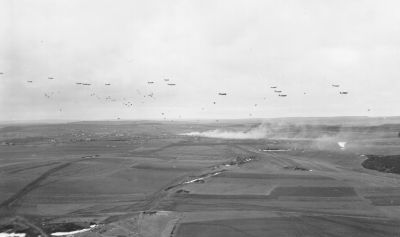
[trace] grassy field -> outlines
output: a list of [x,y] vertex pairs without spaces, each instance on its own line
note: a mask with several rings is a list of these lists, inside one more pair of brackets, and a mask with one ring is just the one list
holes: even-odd
[[[83,122],[60,124],[16,124],[0,126],[0,233],[23,232],[29,236],[46,235],[56,232],[77,230],[97,225],[77,236],[166,236],[170,237],[231,236],[400,236],[400,176],[391,171],[395,170],[400,152],[399,124],[397,120],[383,120],[369,121],[365,119],[326,120],[322,119],[312,119],[280,121],[220,121],[154,122],[150,121],[94,122]],[[361,165],[371,156],[377,169]],[[265,132],[265,138],[250,138],[255,133]],[[196,136],[182,135],[196,131]],[[338,142],[346,142],[345,148],[339,146]],[[391,157],[389,162],[381,158]]]

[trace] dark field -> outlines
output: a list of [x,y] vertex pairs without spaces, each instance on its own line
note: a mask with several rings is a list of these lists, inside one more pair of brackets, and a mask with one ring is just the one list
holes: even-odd
[[[321,216],[309,216],[303,215],[301,216],[295,216],[249,219],[237,219],[208,221],[193,223],[186,223],[182,224],[177,233],[178,236],[193,236],[193,233],[198,233],[194,236],[209,237],[229,236],[231,237],[254,236],[329,236],[336,237],[349,236],[360,237],[369,236],[380,237],[389,236],[395,236],[400,233],[396,222],[379,221],[373,221],[366,219],[358,219],[346,217],[330,216],[331,217]],[[371,232],[370,225],[374,226],[374,232]],[[328,226],[330,228],[324,228]]]
[[368,158],[362,163],[363,167],[370,169],[379,171],[383,172],[400,174],[400,157],[399,155],[385,156],[367,155]]
[[[372,121],[354,118],[350,120],[312,120],[290,121],[284,125],[273,120],[260,125],[260,121],[182,122],[85,122],[62,124],[0,125],[0,233],[24,233],[28,236],[49,236],[53,233],[86,230],[76,236],[151,236],[180,237],[293,236],[400,236],[400,177],[397,173],[400,154],[400,123],[386,124],[383,120]],[[239,132],[267,128],[268,134],[265,139],[245,139],[215,138],[180,135],[183,133],[215,130]],[[347,142],[344,148],[339,147],[338,142]]]

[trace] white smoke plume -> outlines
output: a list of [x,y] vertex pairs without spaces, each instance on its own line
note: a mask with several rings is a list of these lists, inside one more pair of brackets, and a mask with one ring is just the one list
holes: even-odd
[[247,131],[225,131],[220,129],[212,130],[201,132],[192,132],[180,134],[183,135],[189,136],[208,137],[212,138],[233,139],[262,139],[266,138],[269,133],[268,132],[267,128],[261,125],[259,126],[251,129]]
[[349,133],[342,131],[342,126],[326,127],[314,126],[281,122],[268,123],[264,122],[254,127],[247,129],[243,128],[239,131],[238,128],[231,128],[189,132],[180,134],[180,135],[215,138],[226,139],[274,139],[291,141],[304,141],[301,143],[308,147],[320,150],[337,150],[339,149],[344,150],[346,145],[346,141],[350,140]]
[[265,146],[277,149],[310,149],[336,151],[343,151],[364,153],[376,139],[391,137],[398,137],[398,133],[387,128],[388,125],[371,125],[366,123],[354,124],[341,124],[325,123],[311,124],[280,121],[274,121],[272,122],[264,122],[256,126],[250,128],[244,124],[243,125],[237,124],[233,126],[226,125],[226,127],[213,130],[201,131],[195,131],[179,134],[181,135],[203,137],[226,139],[265,139]]
[[311,131],[303,126],[284,122],[276,122],[272,123],[262,123],[257,126],[247,129],[243,128],[242,131],[235,129],[219,129],[204,131],[197,131],[179,134],[181,135],[192,136],[205,137],[227,139],[290,139],[297,138],[295,139],[306,137],[318,136],[321,134],[316,134],[315,131]]

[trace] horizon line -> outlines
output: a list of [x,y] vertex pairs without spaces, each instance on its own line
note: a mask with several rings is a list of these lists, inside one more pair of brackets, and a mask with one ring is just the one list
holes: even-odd
[[298,116],[276,117],[266,117],[244,118],[182,118],[160,119],[153,118],[133,119],[45,119],[23,120],[0,120],[0,124],[26,124],[57,123],[63,123],[86,122],[121,122],[150,121],[165,122],[188,121],[209,121],[213,120],[224,121],[247,120],[261,120],[292,119],[322,119],[345,118],[360,118],[377,119],[400,118],[400,115],[392,116],[377,116],[349,115],[344,116]]

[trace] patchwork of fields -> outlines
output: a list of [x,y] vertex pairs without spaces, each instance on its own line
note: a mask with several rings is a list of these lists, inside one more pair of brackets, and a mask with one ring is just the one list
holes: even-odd
[[[0,127],[0,233],[24,233],[28,236],[47,235],[62,231],[66,232],[87,228],[87,231],[75,234],[79,236],[166,236],[171,237],[230,236],[400,236],[400,176],[393,173],[367,169],[362,166],[368,155],[383,156],[392,156],[400,154],[400,139],[396,136],[400,126],[394,125],[347,127],[339,130],[333,126],[310,126],[300,132],[292,127],[274,131],[274,136],[263,139],[223,139],[180,135],[188,132],[220,129],[244,131],[258,126],[256,122],[239,123],[234,121],[214,123],[186,122],[89,122],[49,125],[12,125]],[[337,145],[341,141],[347,141],[345,149]]]

